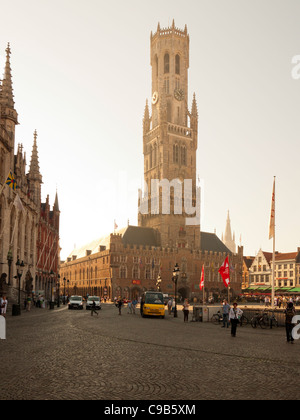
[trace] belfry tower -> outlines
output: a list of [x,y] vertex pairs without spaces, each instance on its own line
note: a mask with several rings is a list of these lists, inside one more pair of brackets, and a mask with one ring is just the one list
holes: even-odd
[[[193,224],[186,221],[196,216],[187,210],[186,201],[187,195],[184,190],[184,180],[190,180],[192,186],[189,190],[189,198],[193,208],[199,207],[200,213],[200,195],[196,185],[196,155],[198,144],[198,114],[195,93],[192,102],[191,112],[188,107],[189,37],[186,26],[183,31],[175,27],[174,20],[171,28],[161,29],[158,23],[157,32],[150,37],[150,59],[152,70],[152,86],[151,117],[148,101],[146,101],[143,123],[144,178],[146,194],[142,195],[140,190],[139,209],[139,226],[155,228],[160,232],[162,246],[171,247],[200,249],[200,220]],[[164,191],[160,184],[157,201],[153,200],[154,194],[152,180],[169,181],[169,191]],[[165,193],[170,195],[170,210],[169,214],[163,211],[162,200]],[[182,195],[175,186],[177,182],[182,183]],[[147,203],[148,212],[140,209]],[[153,211],[153,203],[156,203],[158,211]]]

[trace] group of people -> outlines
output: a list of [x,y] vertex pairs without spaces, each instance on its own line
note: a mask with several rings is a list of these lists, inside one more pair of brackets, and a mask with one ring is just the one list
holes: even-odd
[[[300,296],[296,297],[290,296],[292,297],[280,296],[276,296],[274,299],[274,306],[279,308],[280,309],[282,307],[287,307],[288,303],[294,303],[292,304],[298,306],[300,302]],[[271,298],[268,296],[266,296],[264,300],[266,307],[271,306]]]
[[125,302],[127,302],[127,313],[129,314],[133,314],[137,313],[135,312],[137,304],[140,303],[135,297],[133,300],[127,300],[124,298],[118,297],[120,298],[115,297],[114,299],[114,303],[117,308],[118,308],[119,314],[120,315],[122,314],[121,309]]
[[[231,333],[232,337],[236,337],[237,326],[238,326],[240,321],[243,314],[243,311],[239,308],[237,303],[235,302],[232,308],[225,299],[223,305],[223,323],[222,328],[229,327],[229,324],[231,324]],[[285,322],[287,343],[294,343],[294,339],[292,334],[294,326],[293,319],[296,314],[296,309],[295,311],[294,303],[291,301],[287,303],[286,308],[284,312],[285,316]]]

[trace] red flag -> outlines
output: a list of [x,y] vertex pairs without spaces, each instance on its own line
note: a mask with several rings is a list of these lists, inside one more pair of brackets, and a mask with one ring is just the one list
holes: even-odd
[[224,262],[218,271],[220,274],[223,280],[225,286],[228,287],[230,283],[230,275],[229,264],[229,260],[228,256],[227,256]]
[[202,271],[200,283],[200,289],[201,291],[204,287],[204,264],[202,267]]

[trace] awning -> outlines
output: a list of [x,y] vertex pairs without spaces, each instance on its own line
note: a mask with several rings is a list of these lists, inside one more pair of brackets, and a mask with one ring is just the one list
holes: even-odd
[[289,291],[289,292],[294,293],[300,293],[300,288],[298,287],[294,287],[296,288],[291,288]]

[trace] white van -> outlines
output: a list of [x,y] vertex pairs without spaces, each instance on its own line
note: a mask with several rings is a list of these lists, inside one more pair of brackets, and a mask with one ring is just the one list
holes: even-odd
[[75,295],[70,297],[68,305],[68,309],[78,309],[82,310],[83,308],[83,300],[82,296],[79,296]]
[[94,300],[95,304],[95,309],[99,310],[101,307],[100,297],[94,296],[89,296],[86,303],[86,310],[88,310],[92,308],[93,302]]

